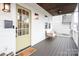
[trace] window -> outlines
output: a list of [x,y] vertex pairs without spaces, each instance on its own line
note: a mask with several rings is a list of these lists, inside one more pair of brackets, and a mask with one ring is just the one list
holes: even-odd
[[65,14],[63,15],[62,16],[62,24],[71,24],[72,14]]

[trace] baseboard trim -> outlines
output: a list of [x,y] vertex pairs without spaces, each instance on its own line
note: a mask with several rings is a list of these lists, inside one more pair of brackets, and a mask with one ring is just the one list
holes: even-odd
[[30,47],[31,47],[31,45],[29,46],[24,48],[16,52],[16,54],[20,53],[22,51]]

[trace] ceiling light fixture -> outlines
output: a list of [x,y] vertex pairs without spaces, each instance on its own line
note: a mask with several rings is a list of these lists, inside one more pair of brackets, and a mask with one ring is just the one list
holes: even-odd
[[60,10],[58,10],[58,14],[61,14],[63,12]]

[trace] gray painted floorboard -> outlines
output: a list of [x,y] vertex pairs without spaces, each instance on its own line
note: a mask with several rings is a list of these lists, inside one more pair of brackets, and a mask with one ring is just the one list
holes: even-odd
[[39,43],[33,46],[33,47],[37,49],[37,51],[30,56],[77,56],[78,54],[77,48],[78,49],[76,45],[72,39],[68,37],[57,37],[54,39],[50,38],[52,39],[47,39],[42,41]]

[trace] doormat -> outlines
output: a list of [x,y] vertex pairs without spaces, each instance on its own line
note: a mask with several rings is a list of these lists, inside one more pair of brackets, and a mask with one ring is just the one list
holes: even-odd
[[26,49],[19,53],[19,56],[29,56],[38,50],[35,48],[30,47]]

